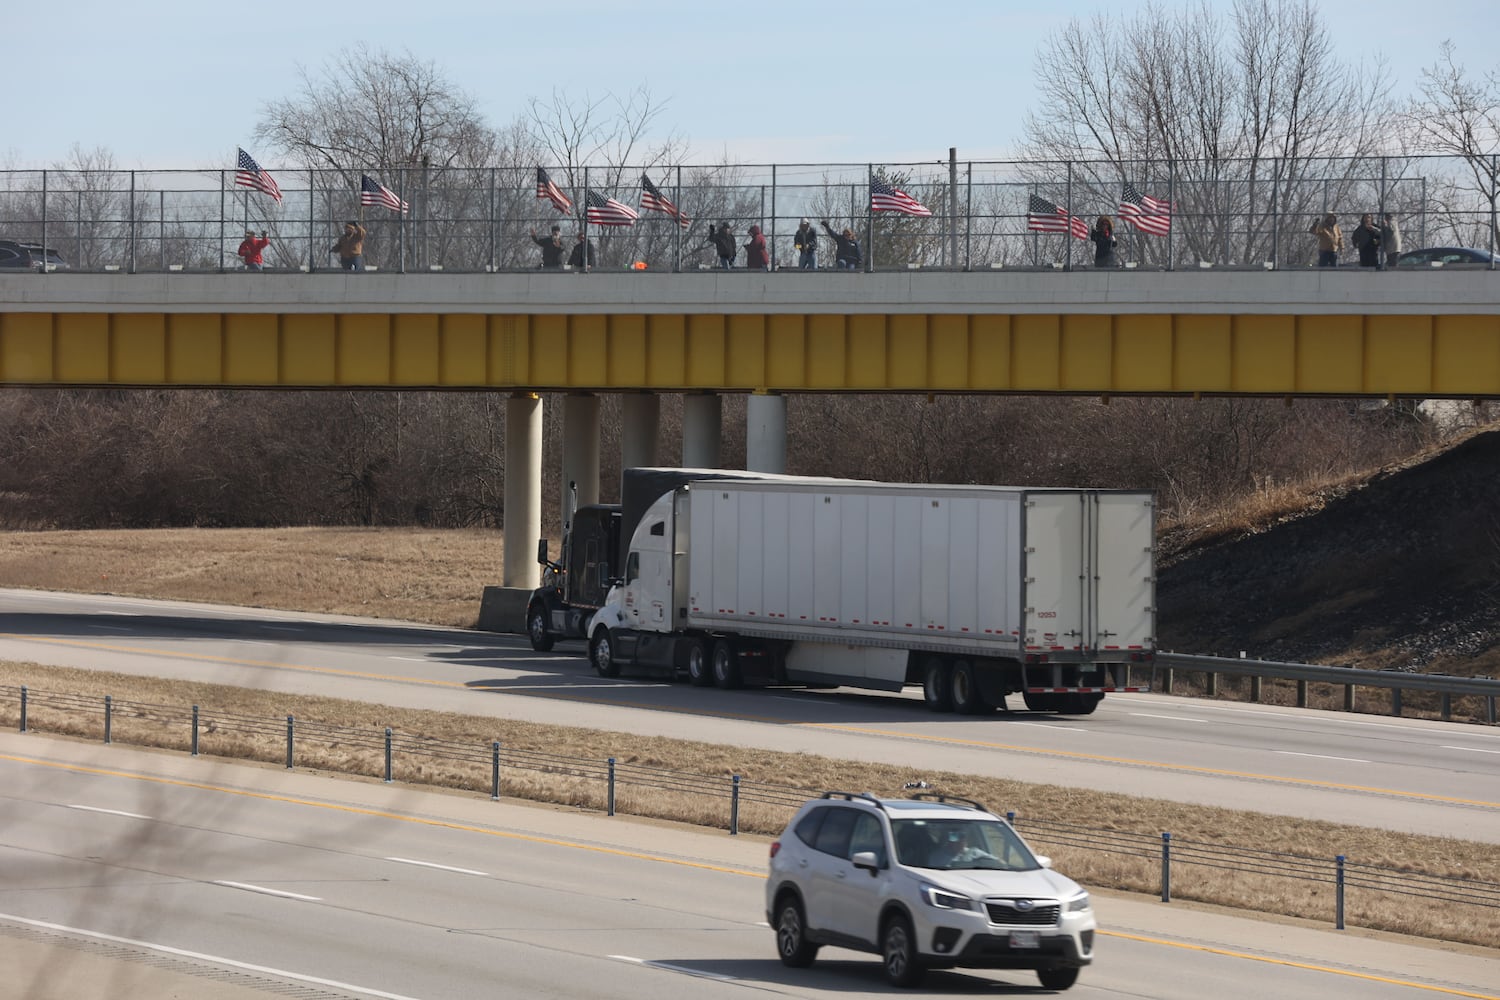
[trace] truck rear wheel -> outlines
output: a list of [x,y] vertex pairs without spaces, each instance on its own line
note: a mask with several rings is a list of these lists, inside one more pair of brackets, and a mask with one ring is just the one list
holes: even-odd
[[735,648],[729,639],[720,639],[714,643],[712,660],[713,678],[715,684],[722,689],[733,689],[741,687],[742,679]]
[[550,651],[555,643],[555,637],[548,632],[547,625],[547,613],[545,608],[539,601],[531,604],[528,609],[526,621],[526,631],[532,647],[535,651]]
[[982,698],[973,662],[961,659],[954,661],[951,668],[949,689],[953,710],[961,714],[977,715],[989,711],[992,707]]
[[618,676],[620,672],[620,666],[613,655],[612,642],[608,629],[602,626],[596,630],[590,643],[590,659],[600,677],[613,678]]
[[923,665],[923,691],[924,699],[929,710],[936,712],[950,712],[954,709],[950,687],[950,671],[948,663],[942,658],[934,656],[926,659]]
[[695,686],[708,686],[714,682],[709,653],[704,640],[700,639],[693,639],[688,642],[687,657],[687,673],[690,683]]

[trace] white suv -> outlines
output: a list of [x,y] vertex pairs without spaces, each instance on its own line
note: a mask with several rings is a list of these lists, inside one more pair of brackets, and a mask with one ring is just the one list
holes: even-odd
[[770,871],[766,889],[767,919],[775,932],[780,960],[789,967],[808,967],[824,943],[882,955],[887,979],[896,986],[917,986],[928,968],[1035,969],[1043,987],[1060,991],[1074,985],[1080,968],[1092,962],[1096,922],[1088,894],[1073,881],[1050,869],[1050,859],[1035,855],[1006,821],[971,800],[925,793],[906,799],[880,799],[868,794],[830,792],[803,805],[770,849]]

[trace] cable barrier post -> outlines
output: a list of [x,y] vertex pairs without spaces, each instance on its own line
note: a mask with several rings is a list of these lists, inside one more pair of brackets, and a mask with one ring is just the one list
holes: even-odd
[[195,757],[199,755],[199,730],[200,708],[197,704],[192,705],[191,720],[191,756]]
[[285,765],[287,769],[293,769],[294,725],[294,717],[289,714],[286,718],[286,744]]
[[23,733],[27,733],[28,687],[23,685],[20,690],[21,694],[20,707],[20,715],[19,732]]
[[1336,929],[1345,930],[1345,869],[1346,855],[1337,855],[1336,860]]
[[732,776],[730,822],[729,835],[734,836],[738,834],[739,820],[739,812],[741,777],[737,774]]
[[1170,853],[1171,836],[1170,832],[1162,832],[1161,862],[1161,902],[1170,903]]
[[608,761],[607,792],[607,815],[613,817],[616,813],[616,758],[610,757]]
[[392,773],[392,742],[393,732],[391,727],[385,727],[384,734],[384,782],[388,784],[393,782]]
[[107,694],[104,698],[104,735],[103,742],[109,745],[112,741],[112,696]]
[[500,797],[500,741],[492,741],[492,772],[491,795],[492,801],[498,801]]

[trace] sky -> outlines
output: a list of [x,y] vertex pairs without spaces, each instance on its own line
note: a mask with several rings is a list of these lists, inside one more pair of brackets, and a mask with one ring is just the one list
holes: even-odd
[[[1131,16],[1147,6],[1127,0],[936,0],[932,2],[765,0],[752,4],[670,0],[577,0],[561,3],[484,0],[210,3],[199,0],[76,0],[9,4],[0,23],[0,62],[12,83],[0,114],[0,169],[61,166],[75,147],[107,150],[120,168],[230,168],[237,145],[247,147],[268,169],[279,161],[274,150],[256,151],[252,132],[267,102],[295,96],[303,71],[317,77],[339,52],[359,45],[432,62],[453,83],[474,97],[492,125],[505,126],[524,112],[530,98],[562,93],[572,102],[645,87],[664,108],[657,127],[689,142],[689,162],[836,163],[945,161],[952,146],[961,160],[1006,158],[1015,151],[1037,99],[1033,76],[1038,49],[1071,20],[1107,12]],[[1447,38],[1471,71],[1500,70],[1500,11],[1494,0],[1448,0],[1428,6],[1393,0],[1315,0],[1345,60],[1388,59],[1398,95],[1411,93]],[[1191,0],[1159,0],[1173,12]]]

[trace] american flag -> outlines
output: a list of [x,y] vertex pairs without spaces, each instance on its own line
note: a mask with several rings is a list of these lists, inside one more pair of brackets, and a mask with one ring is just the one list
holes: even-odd
[[915,199],[900,189],[879,181],[871,180],[870,185],[870,207],[872,211],[892,211],[915,216],[931,216],[931,211]]
[[586,193],[586,218],[589,223],[602,226],[631,226],[639,217],[638,212],[612,198],[608,198],[589,189]]
[[407,202],[398,198],[396,194],[367,175],[362,175],[361,183],[360,204],[367,206],[382,205],[403,214],[408,213],[409,207]]
[[1070,233],[1078,239],[1088,239],[1088,224],[1084,219],[1071,215],[1065,210],[1051,202],[1033,194],[1029,200],[1027,225],[1028,231],[1052,233]]
[[1124,183],[1119,208],[1119,215],[1140,231],[1155,235],[1167,235],[1170,231],[1173,206],[1171,202],[1158,199],[1143,194],[1130,183]]
[[558,211],[566,213],[571,211],[572,203],[551,179],[543,168],[537,167],[537,179],[536,198],[550,201]]
[[659,191],[644,173],[642,179],[642,193],[640,203],[643,210],[657,211],[677,219],[679,226],[685,229],[690,227],[692,220],[681,213],[679,209]]
[[278,204],[283,200],[278,186],[270,174],[263,170],[253,158],[242,149],[237,149],[237,170],[235,180],[235,185],[253,188],[272,197]]

